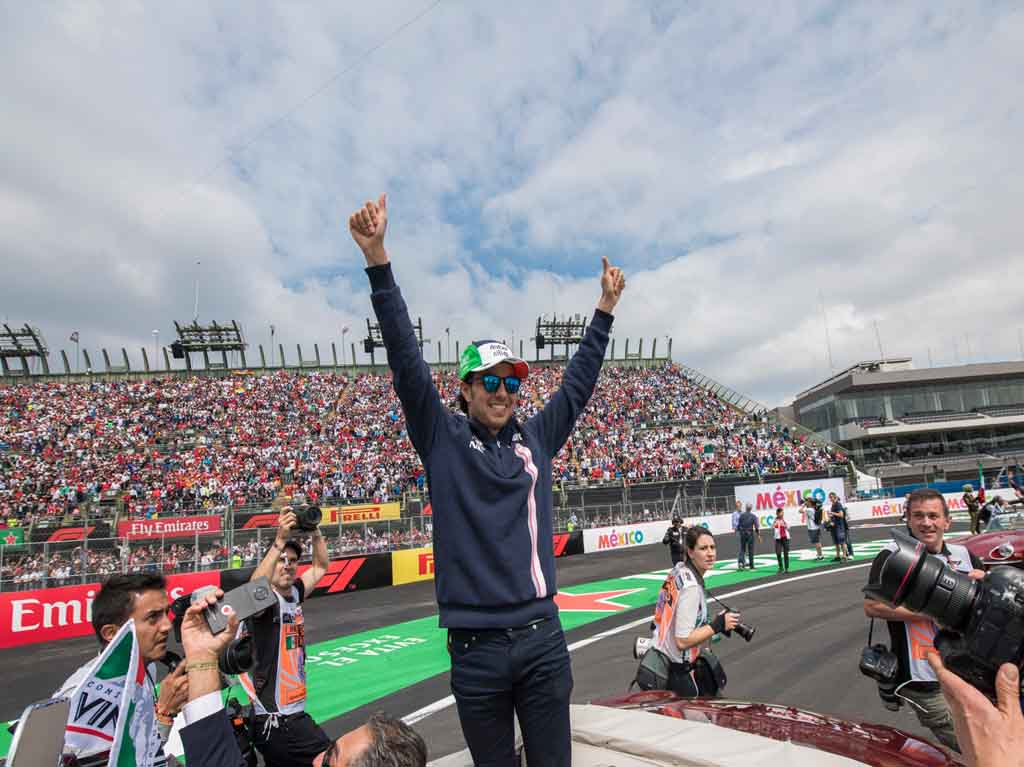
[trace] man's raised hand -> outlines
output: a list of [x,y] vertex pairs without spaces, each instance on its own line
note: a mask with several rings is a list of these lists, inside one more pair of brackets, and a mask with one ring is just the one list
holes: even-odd
[[382,194],[376,203],[371,200],[367,201],[364,206],[352,214],[349,219],[349,227],[351,235],[364,254],[368,265],[373,266],[387,263],[388,259],[383,243],[387,225],[387,201],[386,194]]
[[621,296],[626,284],[624,275],[620,268],[611,266],[606,256],[601,258],[603,270],[601,278],[602,295],[598,303],[598,308],[608,313],[612,313]]
[[954,728],[962,753],[969,767],[1019,767],[1024,746],[1024,718],[1021,707],[1018,669],[1012,663],[1003,664],[999,670],[995,682],[997,701],[996,707],[978,690],[945,667],[938,652],[932,651],[926,657],[937,677],[953,718]]

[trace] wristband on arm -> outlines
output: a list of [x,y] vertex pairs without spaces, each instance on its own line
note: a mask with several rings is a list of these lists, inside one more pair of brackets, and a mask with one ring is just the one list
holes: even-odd
[[709,624],[713,630],[715,634],[723,634],[725,631],[725,624],[726,612],[724,612],[718,614]]

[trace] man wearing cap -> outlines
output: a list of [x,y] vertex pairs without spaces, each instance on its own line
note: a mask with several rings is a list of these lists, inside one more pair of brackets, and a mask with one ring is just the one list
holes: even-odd
[[672,524],[667,530],[663,538],[663,544],[669,546],[671,559],[673,567],[681,561],[685,560],[684,545],[684,540],[686,529],[682,523],[682,519],[675,515],[672,520]]
[[521,423],[513,416],[521,385],[529,374],[529,366],[502,343],[488,340],[474,342],[460,355],[459,414],[444,406],[422,356],[402,295],[395,282],[383,241],[388,221],[385,196],[368,203],[349,218],[350,232],[366,258],[372,301],[412,443],[424,466],[432,498],[435,583],[440,625],[448,630],[452,688],[465,740],[477,766],[515,764],[513,718],[519,719],[528,762],[532,765],[570,765],[569,701],[573,683],[568,652],[554,599],[557,592],[552,544],[552,458],[559,452],[594,390],[608,341],[613,310],[626,283],[621,271],[603,260],[602,295],[577,352],[566,367],[561,387],[538,414]]

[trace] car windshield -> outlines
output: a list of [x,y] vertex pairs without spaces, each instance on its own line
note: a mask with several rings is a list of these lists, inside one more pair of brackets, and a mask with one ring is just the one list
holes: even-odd
[[999,514],[994,514],[985,528],[985,532],[993,531],[1014,530],[1020,530],[1024,529],[1024,511],[1016,509],[1012,511],[1008,510]]

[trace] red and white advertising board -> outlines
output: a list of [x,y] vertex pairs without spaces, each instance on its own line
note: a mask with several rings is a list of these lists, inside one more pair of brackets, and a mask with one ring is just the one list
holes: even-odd
[[118,522],[117,533],[118,538],[134,540],[147,539],[193,537],[198,534],[202,535],[222,532],[222,516],[197,516],[160,519],[142,519]]
[[[89,635],[93,634],[91,610],[92,603],[100,587],[99,582],[65,587],[0,593],[0,649]],[[220,571],[202,572],[168,576],[168,596],[173,600],[202,586],[220,584]]]

